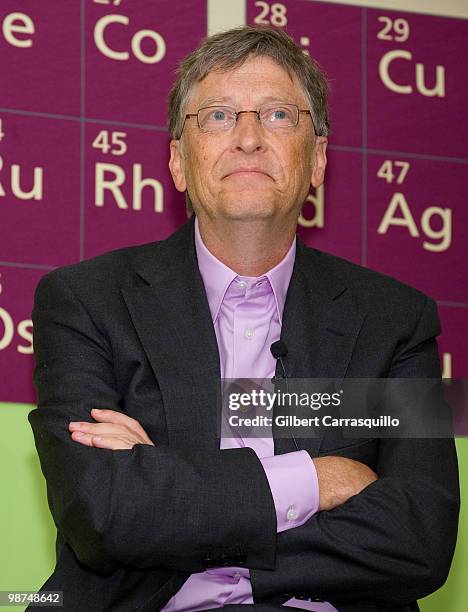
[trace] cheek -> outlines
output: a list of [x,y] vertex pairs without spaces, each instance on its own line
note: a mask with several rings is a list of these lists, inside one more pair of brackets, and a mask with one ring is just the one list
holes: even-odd
[[192,146],[187,153],[187,159],[188,163],[186,169],[186,174],[188,190],[192,192],[192,195],[198,194],[199,199],[210,200],[210,193],[216,192],[216,188],[213,184],[214,177],[216,176],[215,171],[216,157],[211,147],[206,144],[199,144]]
[[222,171],[221,172],[223,161],[223,150],[218,148],[208,142],[197,149],[195,158],[194,169],[197,175],[197,179],[202,184],[202,188],[209,183],[217,180]]
[[290,181],[297,183],[308,182],[311,176],[312,168],[311,150],[303,144],[300,146],[292,147],[288,152],[287,156],[283,157],[283,167],[287,177],[289,173]]
[[205,172],[210,164],[210,159],[213,159],[213,154],[212,147],[209,146],[209,143],[199,141],[193,144],[191,148],[190,154],[193,166],[197,169],[203,169]]
[[199,180],[199,177],[203,175],[206,171],[206,167],[208,156],[206,152],[200,147],[196,147],[192,146],[187,152],[186,173],[187,178],[191,182]]
[[302,145],[299,155],[301,171],[305,176],[308,181],[310,181],[313,168],[313,147],[307,142]]
[[313,149],[308,140],[305,139],[302,135],[298,135],[297,137],[288,142],[284,142],[280,143],[277,149],[280,160],[283,162],[283,167],[292,168],[304,168],[310,165],[312,156]]

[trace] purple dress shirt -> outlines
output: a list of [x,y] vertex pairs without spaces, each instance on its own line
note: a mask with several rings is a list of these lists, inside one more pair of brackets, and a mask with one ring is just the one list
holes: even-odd
[[[219,348],[221,378],[272,378],[275,372],[276,362],[270,351],[270,345],[280,338],[282,314],[294,263],[296,244],[295,238],[284,259],[274,268],[259,278],[239,276],[210,253],[202,241],[197,218],[195,224],[195,243],[198,263],[205,288]],[[248,446],[252,448],[260,459],[269,483],[277,515],[277,533],[302,525],[319,509],[319,489],[315,465],[305,450],[274,456],[274,443],[271,436],[267,438],[221,438],[220,449]],[[249,570],[244,567],[223,567],[192,574],[161,611],[166,612],[192,612],[219,607],[229,604],[253,604]],[[310,602],[291,598],[285,606],[320,612],[337,612],[328,602]]]

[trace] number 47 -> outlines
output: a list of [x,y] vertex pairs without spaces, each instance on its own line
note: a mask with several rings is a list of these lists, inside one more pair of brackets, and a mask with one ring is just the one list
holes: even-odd
[[[395,178],[397,184],[402,184],[407,174],[410,167],[410,163],[405,161],[397,161],[385,160],[379,169],[377,173],[377,177],[384,179],[389,183],[392,183]],[[396,178],[393,170],[394,165],[396,168],[400,168],[400,171]]]

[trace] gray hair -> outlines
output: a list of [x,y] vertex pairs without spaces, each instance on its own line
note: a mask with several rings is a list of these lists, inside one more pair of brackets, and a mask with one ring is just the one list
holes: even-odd
[[283,31],[267,27],[255,27],[243,26],[215,34],[202,40],[198,48],[181,61],[177,74],[177,79],[168,97],[168,127],[173,139],[180,139],[190,93],[194,85],[206,77],[208,73],[214,70],[227,71],[239,67],[251,56],[266,56],[271,58],[291,76],[296,76],[307,98],[318,135],[328,136],[330,129],[328,110],[329,83],[327,77],[318,62],[304,53],[302,49]]

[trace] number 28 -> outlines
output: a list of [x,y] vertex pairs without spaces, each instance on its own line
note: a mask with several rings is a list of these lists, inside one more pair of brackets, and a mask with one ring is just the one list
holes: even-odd
[[287,9],[285,5],[280,3],[273,3],[271,5],[264,1],[256,1],[255,6],[261,9],[259,14],[255,16],[254,23],[264,25],[271,25],[279,27],[287,26],[287,19],[286,15]]

